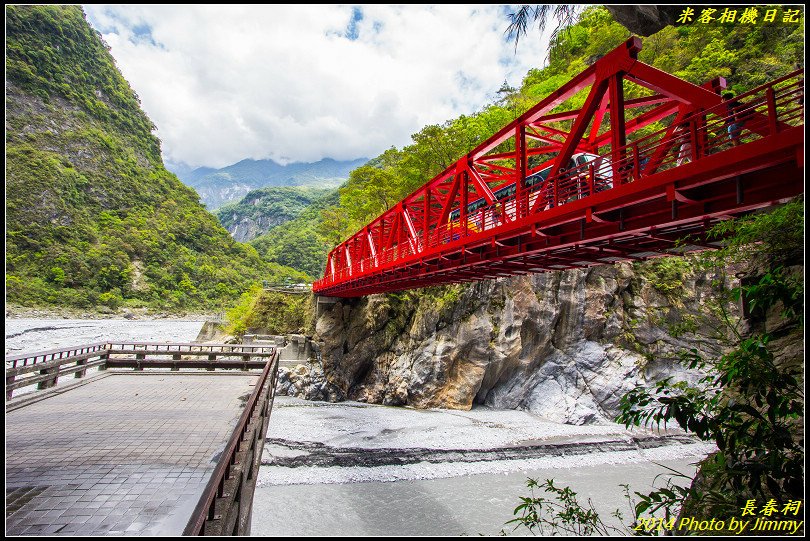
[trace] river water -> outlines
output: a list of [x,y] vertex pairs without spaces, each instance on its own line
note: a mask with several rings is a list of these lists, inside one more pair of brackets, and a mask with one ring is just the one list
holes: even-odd
[[253,508],[252,535],[498,535],[505,527],[521,497],[529,495],[525,482],[530,477],[541,481],[550,478],[577,491],[583,504],[590,498],[605,522],[620,525],[611,515],[617,508],[629,517],[629,506],[620,484],[629,483],[632,491],[644,491],[664,482],[667,466],[691,477],[695,471],[695,464],[714,448],[678,434],[663,435],[641,430],[628,431],[616,424],[575,426],[549,422],[527,412],[476,407],[471,411],[417,410],[347,402],[332,404],[277,397],[274,405]]
[[[640,492],[662,483],[667,466],[692,477],[696,462],[714,449],[680,435],[659,435],[643,431],[628,431],[616,424],[575,426],[549,422],[527,412],[476,408],[468,412],[448,410],[417,410],[347,402],[335,404],[276,397],[253,505],[252,535],[494,535],[513,528],[506,525],[521,496],[530,495],[525,483],[528,477],[540,480],[551,478],[578,491],[582,504],[590,498],[606,522],[620,524],[609,516],[617,508],[629,516],[628,504],[622,494],[621,482]],[[197,335],[203,322],[166,319],[144,320],[108,319],[101,320],[39,319],[6,319],[6,355],[111,340],[156,341],[192,341]]]
[[140,341],[172,341],[187,342],[192,341],[197,337],[203,322],[197,321],[166,319],[142,320],[112,319],[74,319],[6,318],[6,328],[5,355],[11,355],[113,340]]

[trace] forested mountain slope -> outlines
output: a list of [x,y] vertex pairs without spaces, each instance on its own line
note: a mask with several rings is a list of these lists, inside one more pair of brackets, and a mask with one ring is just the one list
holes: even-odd
[[120,73],[100,35],[89,26],[79,6],[8,6],[6,10],[6,274],[7,300],[14,304],[89,307],[99,304],[172,308],[213,308],[230,302],[253,283],[285,271],[263,261],[252,247],[236,243],[199,202],[197,194],[164,168],[153,124],[140,108],[138,97]]
[[335,190],[304,187],[281,186],[261,188],[251,191],[238,202],[225,205],[215,212],[221,224],[227,229],[234,239],[240,242],[249,241],[295,218],[314,201]]

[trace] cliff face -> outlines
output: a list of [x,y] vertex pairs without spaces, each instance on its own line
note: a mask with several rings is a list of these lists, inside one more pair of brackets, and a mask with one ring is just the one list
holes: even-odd
[[333,190],[302,187],[270,187],[251,191],[239,203],[226,205],[217,211],[216,215],[220,222],[237,242],[248,242],[276,227],[296,218],[316,200],[328,194]]
[[452,286],[398,294],[380,295],[338,303],[316,320],[317,337],[323,341],[322,362],[325,378],[310,376],[320,389],[307,388],[305,374],[290,374],[289,393],[315,398],[346,398],[383,404],[468,409],[475,403],[496,407],[526,409],[554,421],[578,424],[615,419],[621,395],[638,384],[651,384],[665,376],[689,380],[698,377],[678,364],[677,352],[717,343],[707,327],[698,328],[698,310],[713,294],[710,276],[691,273],[683,260],[672,258],[633,266],[625,264],[518,277],[463,286]]
[[231,213],[231,225],[227,228],[232,237],[239,242],[246,242],[255,238],[273,228],[289,221],[289,218],[282,216],[259,216],[255,218],[240,216]]

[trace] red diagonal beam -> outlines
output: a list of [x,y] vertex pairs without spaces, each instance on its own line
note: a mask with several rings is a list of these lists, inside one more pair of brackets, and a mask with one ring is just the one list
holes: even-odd
[[483,180],[471,161],[468,161],[466,169],[472,181],[472,184],[477,193],[486,200],[488,205],[494,203],[496,199],[488,184]]
[[460,175],[456,174],[452,183],[450,191],[447,196],[442,205],[442,211],[437,223],[440,226],[448,222],[449,215],[452,210],[452,206],[455,201],[459,191]]
[[401,210],[404,221],[411,246],[414,253],[418,253],[423,251],[423,245],[418,235],[409,211],[408,207],[401,203]]
[[[560,169],[571,159],[579,141],[580,141],[591,118],[601,100],[603,95],[607,89],[608,81],[604,79],[594,83],[583,107],[579,115],[575,121],[570,134],[557,157],[547,178],[554,183],[553,186],[554,195],[553,199],[555,206],[558,204],[558,183],[556,179],[559,175]],[[532,212],[537,212],[541,203],[541,199],[539,196],[533,206]]]
[[593,149],[594,145],[599,134],[599,130],[601,126],[603,118],[607,110],[609,102],[609,96],[607,93],[603,98],[598,110],[595,114],[588,141]]
[[[661,119],[673,114],[678,110],[680,103],[674,102],[662,105],[633,119],[626,121],[625,126],[626,133],[631,133]],[[594,144],[597,147],[601,147],[611,141],[612,133],[609,131],[599,135]]]

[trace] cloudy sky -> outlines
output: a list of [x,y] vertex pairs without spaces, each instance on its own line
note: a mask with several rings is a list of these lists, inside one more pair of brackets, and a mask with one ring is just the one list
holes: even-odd
[[389,147],[409,144],[411,134],[431,123],[436,123],[476,110],[495,99],[504,79],[516,87],[529,68],[543,66],[548,41],[534,29],[516,51],[503,37],[509,9],[503,6],[116,6],[89,5],[84,7],[91,24],[101,32],[122,72],[140,97],[144,109],[156,125],[166,160],[196,166],[222,167],[245,158],[271,158],[281,162],[372,157]]

